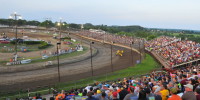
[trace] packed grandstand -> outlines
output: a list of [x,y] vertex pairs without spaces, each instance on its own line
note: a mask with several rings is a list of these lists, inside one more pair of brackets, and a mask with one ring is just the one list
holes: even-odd
[[[153,40],[145,42],[145,49],[151,53],[153,52],[157,53],[159,57],[166,61],[168,68],[164,69],[160,71],[154,71],[140,77],[133,77],[115,80],[116,81],[96,82],[93,84],[88,84],[88,86],[76,89],[58,91],[52,88],[53,92],[49,98],[45,98],[40,95],[41,94],[37,94],[33,97],[28,98],[33,99],[43,100],[47,99],[54,100],[200,100],[200,68],[199,70],[200,65],[198,60],[196,60],[200,58],[200,44],[192,41],[186,40],[182,40],[179,38],[162,36]],[[91,32],[84,32],[80,34],[97,39],[102,40],[113,42],[113,41],[120,44],[129,44],[133,41],[134,42],[140,42],[145,41],[142,39],[136,39],[124,36],[119,36],[108,34],[106,34],[106,39],[102,34],[94,31],[92,35]],[[176,65],[180,64],[188,62],[185,66],[181,67],[173,67]],[[124,41],[117,41],[122,40]]]
[[[111,81],[103,82],[96,82],[92,85],[89,85],[85,87],[77,89],[74,89],[66,91],[65,90],[59,91],[54,90],[52,97],[51,97],[47,99],[54,100],[106,100],[199,100],[200,98],[200,75],[199,70],[198,72],[200,66],[189,66],[186,68],[181,68],[176,70],[172,73],[173,72],[155,72],[149,73],[149,74],[139,78],[130,77],[129,79],[125,78],[122,80]],[[36,96],[32,98],[37,99],[42,99],[41,95],[35,94],[37,95]]]
[[145,45],[147,51],[148,50],[151,52],[156,52],[160,57],[165,59],[167,61],[167,65],[169,65],[169,67],[174,67],[179,64],[181,64],[187,62],[196,60],[200,58],[200,48],[199,50],[200,44],[193,41],[187,40],[182,40],[179,38],[171,37],[167,37],[163,36],[149,42],[148,41]]

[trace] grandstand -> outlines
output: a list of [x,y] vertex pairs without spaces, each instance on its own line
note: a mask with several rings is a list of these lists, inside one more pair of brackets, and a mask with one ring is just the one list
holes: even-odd
[[145,47],[147,48],[144,48],[156,56],[160,56],[157,58],[160,58],[160,62],[165,62],[165,64],[162,64],[166,67],[164,68],[172,68],[180,66],[191,63],[195,63],[198,64],[198,62],[200,59],[200,48],[199,50],[200,44],[192,41],[187,40],[183,40],[173,37],[175,38],[168,37],[162,36],[164,37],[160,37],[148,42],[146,42]]

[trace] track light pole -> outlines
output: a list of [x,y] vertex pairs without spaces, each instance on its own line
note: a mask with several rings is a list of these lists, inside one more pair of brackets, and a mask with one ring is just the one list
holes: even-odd
[[20,15],[15,12],[12,14],[11,14],[9,18],[14,18],[15,22],[15,55],[14,53],[15,57],[15,61],[17,61],[17,36],[18,38],[17,33],[17,23],[18,25],[17,21],[17,17],[19,17],[19,19],[21,19],[21,15]]

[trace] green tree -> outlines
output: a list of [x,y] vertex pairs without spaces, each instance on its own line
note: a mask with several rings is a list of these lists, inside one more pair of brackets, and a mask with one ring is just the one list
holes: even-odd
[[88,29],[94,29],[96,27],[90,23],[85,23],[84,25],[84,29],[90,30]]
[[26,25],[27,21],[25,20],[21,20],[20,18],[17,22],[18,26],[21,26]]
[[149,40],[153,40],[152,39],[156,38],[156,35],[152,35],[154,34],[150,35],[146,38]]
[[40,22],[38,21],[33,20],[31,21],[27,21],[26,23],[27,25],[38,26],[40,25]]
[[70,24],[69,25],[70,28],[80,29],[81,28],[79,24],[72,23]]
[[54,24],[51,20],[46,20],[42,22],[39,24],[39,26],[49,28],[50,27],[54,27],[55,26],[55,22]]

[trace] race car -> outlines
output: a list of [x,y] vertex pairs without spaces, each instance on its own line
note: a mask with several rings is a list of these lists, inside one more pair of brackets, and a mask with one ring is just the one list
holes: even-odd
[[124,51],[122,50],[117,50],[116,55],[117,56],[123,56]]

